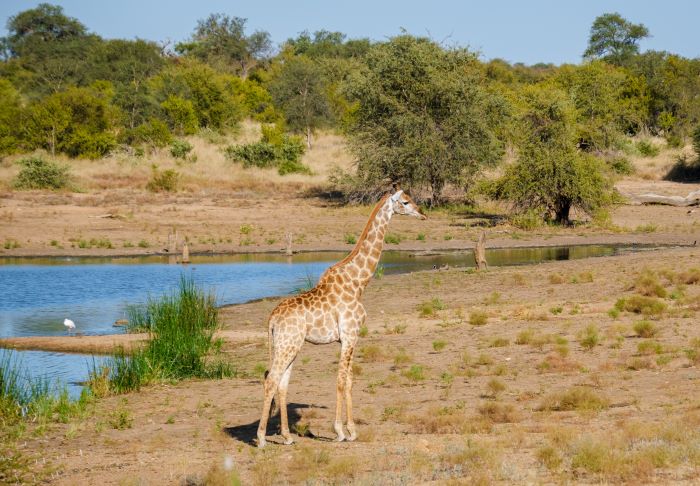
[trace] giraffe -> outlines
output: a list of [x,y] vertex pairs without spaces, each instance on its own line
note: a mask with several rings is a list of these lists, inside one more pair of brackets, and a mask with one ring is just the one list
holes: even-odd
[[[342,260],[325,271],[314,288],[300,295],[283,300],[271,313],[268,324],[268,346],[270,362],[264,383],[264,396],[262,414],[257,432],[258,448],[266,446],[266,430],[273,398],[280,409],[281,432],[285,445],[293,444],[293,440],[289,430],[286,405],[287,391],[293,364],[305,340],[314,344],[327,344],[340,341],[341,349],[336,389],[337,393],[334,429],[337,436],[335,441],[355,440],[357,435],[352,416],[352,364],[354,349],[359,336],[359,331],[366,318],[366,312],[360,301],[363,292],[375,272],[383,247],[385,231],[393,214],[407,215],[421,219],[427,219],[414,201],[394,184],[394,191],[382,197],[373,210],[366,225],[353,250]],[[343,399],[347,408],[346,423],[348,437],[344,433],[342,419]]]

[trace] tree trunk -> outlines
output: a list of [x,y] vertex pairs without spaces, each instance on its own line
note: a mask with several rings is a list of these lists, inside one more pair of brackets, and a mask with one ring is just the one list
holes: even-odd
[[482,232],[479,237],[479,238],[475,247],[474,254],[475,262],[478,270],[488,269],[488,266],[485,253],[485,239],[486,237],[485,232]]
[[307,149],[310,150],[311,150],[312,147],[311,142],[311,136],[312,136],[311,132],[311,128],[312,127],[308,126],[306,128],[306,133]]
[[556,209],[555,214],[556,222],[563,225],[569,225],[570,222],[569,219],[571,204],[570,202],[564,202]]

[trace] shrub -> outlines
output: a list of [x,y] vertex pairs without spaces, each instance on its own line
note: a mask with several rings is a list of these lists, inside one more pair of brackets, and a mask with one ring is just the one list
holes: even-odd
[[637,279],[634,284],[634,290],[638,293],[644,296],[666,297],[667,293],[666,289],[660,283],[654,274],[648,271],[644,271]]
[[447,341],[443,340],[436,340],[432,342],[432,346],[434,351],[439,352],[443,350],[446,346],[447,345]]
[[152,118],[132,129],[124,131],[120,138],[120,142],[133,146],[146,145],[152,148],[163,148],[172,142],[172,136],[168,127],[164,122],[155,118]]
[[280,175],[285,175],[291,173],[303,173],[310,174],[311,170],[299,161],[305,150],[305,146],[299,137],[283,135],[280,140],[268,133],[261,141],[243,145],[231,145],[224,150],[227,158],[233,161],[242,163],[244,167],[277,168]]
[[634,167],[629,160],[625,157],[615,157],[607,160],[608,167],[616,174],[621,175],[632,175],[635,171]]
[[400,243],[402,239],[401,235],[393,233],[387,233],[384,238],[384,242],[387,244],[398,244]]
[[424,302],[419,305],[419,311],[421,317],[426,317],[430,316],[435,315],[437,311],[444,310],[446,305],[438,298],[433,298],[432,300]]
[[348,234],[345,234],[344,239],[345,243],[350,244],[356,244],[357,240],[355,235],[350,233],[346,233]]
[[553,393],[544,398],[539,407],[540,410],[559,411],[598,411],[609,407],[609,401],[605,398],[598,395],[590,387],[576,387],[565,391]]
[[618,309],[630,312],[651,316],[657,316],[663,313],[666,309],[666,304],[658,299],[656,298],[637,295],[633,295],[627,298],[618,300],[614,306]]
[[537,229],[543,225],[543,221],[542,212],[535,209],[530,209],[510,217],[510,221],[513,226],[526,231]]
[[482,311],[474,311],[470,314],[469,323],[472,325],[477,326],[481,326],[486,324],[488,319],[488,315]]
[[17,162],[22,168],[15,179],[13,184],[15,188],[24,190],[33,189],[50,189],[55,190],[64,188],[68,185],[70,177],[68,167],[44,159],[40,157],[32,157],[23,159]]
[[658,334],[658,330],[654,324],[648,321],[644,320],[636,322],[633,326],[633,329],[636,335],[643,338],[650,338],[655,336]]
[[478,407],[478,411],[480,415],[494,423],[513,423],[518,422],[519,419],[514,407],[512,404],[505,404],[494,402],[487,402]]
[[596,326],[591,324],[592,325],[587,326],[585,330],[581,333],[580,338],[580,343],[584,349],[590,350],[599,344],[600,338],[598,334],[598,330]]
[[193,146],[188,142],[184,140],[174,140],[170,146],[170,153],[174,158],[179,159],[186,159],[191,151],[193,150]]
[[152,177],[145,188],[153,192],[173,192],[177,190],[180,175],[177,171],[170,169],[160,172],[154,164]]
[[414,364],[409,369],[402,371],[402,375],[412,381],[421,381],[425,380],[425,371],[423,366]]
[[649,141],[645,140],[640,140],[636,143],[636,147],[640,154],[645,157],[654,157],[658,155],[660,151],[658,147]]
[[640,355],[661,354],[663,351],[663,347],[659,342],[651,340],[641,341],[637,346],[637,350]]

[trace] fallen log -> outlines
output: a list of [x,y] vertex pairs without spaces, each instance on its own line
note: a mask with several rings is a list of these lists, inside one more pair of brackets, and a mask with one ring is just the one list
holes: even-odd
[[675,196],[666,196],[650,193],[638,195],[628,194],[622,194],[630,199],[633,203],[640,204],[655,204],[668,205],[680,207],[684,207],[698,205],[700,204],[700,190],[689,193],[687,197]]

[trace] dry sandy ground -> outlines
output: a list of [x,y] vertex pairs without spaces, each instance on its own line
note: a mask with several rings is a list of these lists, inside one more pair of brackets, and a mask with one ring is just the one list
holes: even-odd
[[[216,381],[193,381],[149,387],[137,393],[100,399],[91,417],[64,425],[53,425],[39,438],[27,433],[20,450],[39,461],[36,470],[52,471],[48,477],[52,484],[225,484],[235,472],[245,484],[447,484],[545,484],[562,483],[699,484],[700,474],[700,330],[697,325],[700,306],[700,284],[694,283],[689,268],[700,267],[700,249],[678,248],[601,258],[494,269],[479,274],[457,269],[392,276],[372,281],[365,295],[368,334],[360,340],[355,362],[354,402],[360,437],[356,443],[331,443],[338,345],[305,345],[295,365],[289,395],[291,420],[306,437],[297,437],[295,446],[283,446],[272,422],[268,447],[262,452],[253,446],[262,392],[260,373],[267,361],[265,341],[228,342],[226,351],[241,373],[239,378]],[[644,290],[633,286],[644,268],[671,296],[662,299],[667,308],[659,315],[647,318],[657,333],[651,338],[638,337],[633,326],[645,317],[628,311],[610,312],[618,298],[632,296]],[[264,334],[266,317],[276,303],[275,299],[225,308],[222,312],[226,330]],[[586,339],[586,328],[599,339]]]

